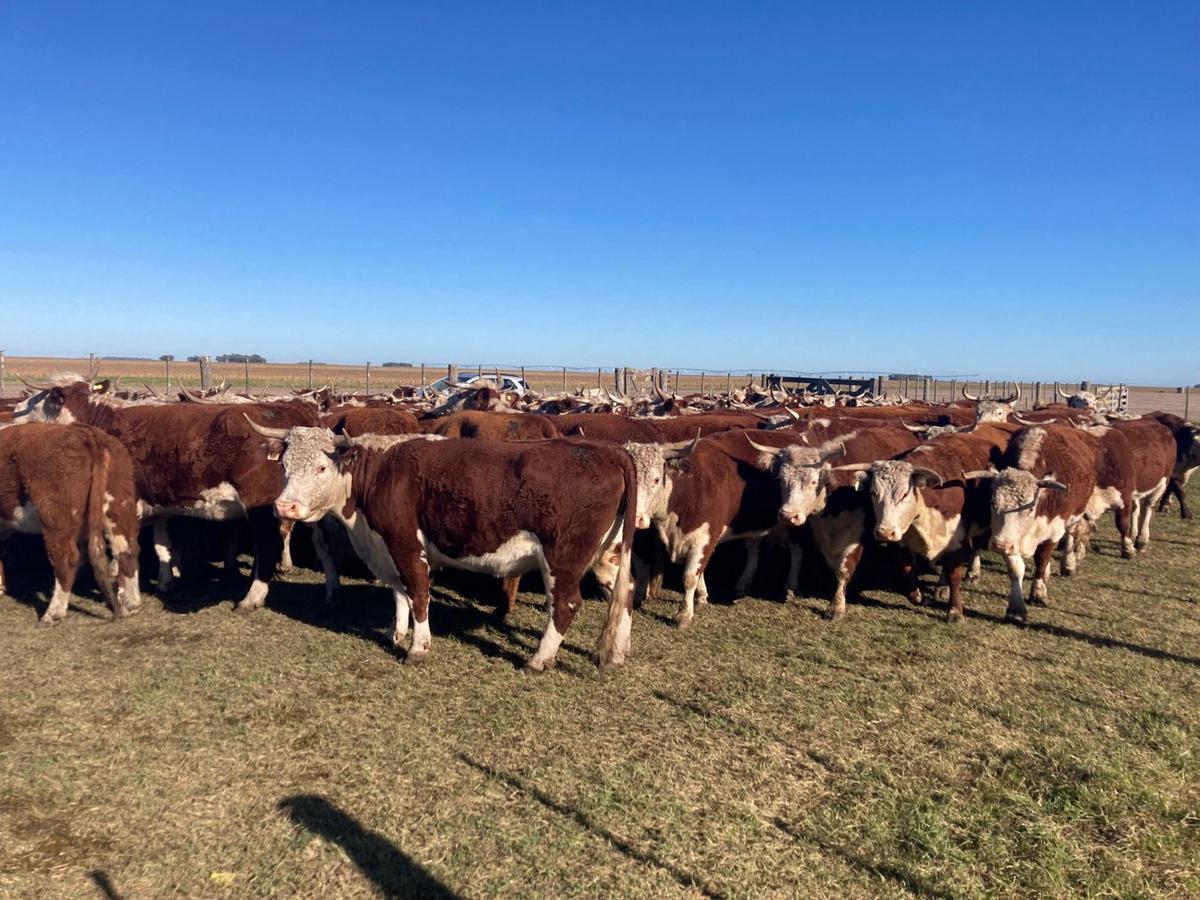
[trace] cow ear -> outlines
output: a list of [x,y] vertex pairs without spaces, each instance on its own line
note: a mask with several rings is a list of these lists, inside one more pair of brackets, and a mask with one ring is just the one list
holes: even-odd
[[933,487],[939,486],[942,482],[941,476],[936,472],[926,468],[920,467],[914,469],[912,480],[913,485],[918,488]]
[[342,470],[354,462],[361,448],[356,445],[350,445],[346,446],[340,446],[335,450],[337,464]]
[[111,387],[111,379],[106,379],[101,381],[95,382],[91,385],[92,391],[96,393],[107,393]]
[[855,473],[854,482],[854,487],[856,491],[864,491],[869,480],[869,471],[859,471]]
[[266,453],[267,459],[273,461],[279,460],[284,452],[285,446],[283,442],[273,438],[266,441],[262,446]]

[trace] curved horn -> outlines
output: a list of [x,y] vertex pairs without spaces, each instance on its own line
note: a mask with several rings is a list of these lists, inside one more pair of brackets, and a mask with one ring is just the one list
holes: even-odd
[[799,413],[789,407],[784,406],[784,409],[787,414],[793,418],[791,419],[799,421],[802,418]]
[[143,383],[143,386],[149,393],[153,398],[159,401],[163,401],[163,399],[148,383]]
[[1057,382],[1055,382],[1055,387],[1056,397],[1060,399],[1069,399],[1069,395],[1063,392],[1061,388]]
[[101,359],[97,358],[93,358],[88,375],[86,380],[90,382],[95,381],[99,372]]
[[1014,403],[1020,399],[1021,395],[1020,383],[1015,383],[1016,392],[1012,395],[1006,398],[999,400],[999,402],[1009,404]]
[[933,470],[925,467],[913,467],[913,477],[924,477],[928,486],[935,487],[942,483],[942,478],[940,474]]
[[839,442],[833,447],[820,455],[818,463],[822,465],[830,460],[844,455],[846,451],[844,443]]
[[221,401],[200,396],[189,391],[186,387],[180,386],[180,392],[187,402],[202,404],[217,404]]
[[979,402],[979,397],[969,393],[966,388],[966,384],[964,384],[961,391],[963,398],[969,401],[974,402]]
[[1014,421],[1022,425],[1031,426],[1038,426],[1050,424],[1058,421],[1057,417],[1050,418],[1039,421],[1029,420],[1025,419],[1014,413],[1010,416]]
[[35,391],[43,391],[53,389],[56,385],[51,382],[39,383],[32,382],[17,373],[14,373],[19,380],[28,388]]
[[963,480],[966,481],[980,479],[995,479],[1000,473],[994,469],[987,469],[985,470],[976,470],[963,473]]
[[925,426],[916,426],[908,424],[900,417],[899,422],[904,428],[913,433],[918,434],[924,433],[929,429]]
[[1038,485],[1039,487],[1051,489],[1066,493],[1069,489],[1067,485],[1052,478],[1048,477],[1039,480]]
[[747,440],[752,448],[759,452],[767,454],[773,457],[777,457],[783,452],[783,448],[774,447],[758,444],[746,434]]
[[854,463],[833,467],[832,466],[832,471],[843,472],[866,472],[870,470],[872,463]]
[[[277,428],[273,428],[259,425],[252,420],[247,414],[243,413],[243,416],[254,431],[260,435],[269,439],[286,440],[291,429]],[[335,435],[335,438],[344,436]]]

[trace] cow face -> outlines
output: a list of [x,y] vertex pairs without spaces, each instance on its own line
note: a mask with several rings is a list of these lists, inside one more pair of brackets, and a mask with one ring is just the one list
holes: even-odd
[[285,481],[284,488],[275,503],[275,512],[280,518],[308,522],[318,521],[329,511],[342,508],[348,499],[350,490],[350,476],[343,469],[343,452],[336,443],[334,434],[326,428],[296,426],[289,431],[282,459]]
[[684,444],[652,444],[631,442],[623,446],[633,460],[637,475],[637,494],[636,529],[648,528],[653,519],[666,516],[672,486],[668,471],[668,462],[686,457],[695,446],[695,441]]
[[875,536],[877,540],[892,542],[901,540],[915,520],[919,510],[918,491],[923,488],[937,486],[940,482],[940,476],[930,470],[917,467],[906,461],[888,461],[874,462],[867,472],[860,473],[860,481],[869,483],[871,499],[876,521]]
[[1004,555],[1032,556],[1043,537],[1036,528],[1039,492],[1044,489],[1066,491],[1066,486],[1050,477],[1040,478],[1027,471],[1014,468],[1006,468],[997,473],[969,473],[968,477],[975,476],[992,478],[991,519],[991,548]]
[[817,448],[795,445],[778,448],[756,444],[751,438],[750,444],[763,455],[758,467],[772,472],[780,483],[782,499],[779,515],[780,521],[791,526],[802,526],[807,519],[824,508],[830,469],[830,461],[845,454],[843,444],[832,442]]
[[985,423],[1002,423],[1007,422],[1009,417],[1014,411],[1014,404],[1010,401],[988,398],[984,398],[976,405],[976,424]]

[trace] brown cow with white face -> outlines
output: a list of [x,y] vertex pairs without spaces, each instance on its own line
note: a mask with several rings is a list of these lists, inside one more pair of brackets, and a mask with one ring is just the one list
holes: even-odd
[[962,396],[967,400],[975,403],[975,423],[1000,423],[1007,422],[1010,415],[1014,414],[1016,402],[1021,398],[1021,387],[1017,383],[1015,392],[1009,396],[1001,397],[979,397],[968,393],[965,384],[962,389]]
[[274,505],[280,518],[313,523],[329,513],[345,526],[358,553],[380,580],[391,587],[397,608],[392,640],[399,646],[407,633],[410,607],[414,623],[408,662],[420,662],[430,650],[429,599],[430,572],[440,566],[465,569],[504,578],[539,569],[553,610],[540,644],[526,666],[536,672],[554,667],[560,643],[581,604],[580,582],[590,569],[610,596],[609,616],[596,651],[602,669],[622,665],[628,651],[632,611],[628,575],[637,499],[637,479],[631,459],[619,447],[572,440],[513,443],[465,440],[409,441],[380,452],[348,445],[350,440],[320,428],[269,429],[253,426],[261,434],[284,445],[285,484]]
[[1187,504],[1184,488],[1194,471],[1200,467],[1200,428],[1176,415],[1164,413],[1152,413],[1145,417],[1154,419],[1170,430],[1176,442],[1176,463],[1170,482],[1158,505],[1158,512],[1164,512],[1171,497],[1176,497],[1179,503],[1181,518],[1192,519],[1192,514]]
[[[116,618],[129,614],[140,606],[137,569],[138,527],[132,463],[120,442],[98,429],[79,426],[34,424],[0,429],[0,540],[15,532],[42,535],[55,580],[51,601],[40,622],[51,625],[64,617],[81,558],[80,547],[85,546],[96,582]],[[3,568],[0,564],[0,593],[3,589]]]

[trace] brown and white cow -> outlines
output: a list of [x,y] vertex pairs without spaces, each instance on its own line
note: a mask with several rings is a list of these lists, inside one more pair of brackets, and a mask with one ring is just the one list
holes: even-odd
[[425,420],[422,424],[426,432],[449,438],[465,438],[501,441],[517,441],[546,439],[558,437],[559,433],[553,417],[530,413],[513,413],[482,411],[460,411],[442,418]]
[[170,588],[178,571],[166,524],[168,518],[179,515],[214,520],[248,519],[255,550],[255,569],[252,583],[236,609],[244,611],[262,607],[283,549],[280,529],[271,507],[283,484],[282,467],[266,452],[262,439],[249,428],[245,415],[268,427],[316,424],[316,409],[304,401],[288,401],[264,404],[180,404],[119,407],[97,394],[90,382],[76,381],[39,390],[17,411],[17,422],[81,423],[98,427],[117,438],[128,451],[133,463],[140,519],[154,526],[154,543],[159,562],[159,589]]
[[[835,594],[826,615],[827,619],[840,619],[845,613],[847,587],[860,561],[865,541],[869,539],[873,523],[871,506],[862,493],[856,489],[854,471],[877,461],[891,459],[917,446],[918,441],[907,428],[891,426],[863,428],[836,436],[827,436],[820,446],[797,444],[781,447],[762,443],[761,435],[746,435],[747,442],[759,455],[755,465],[779,478],[782,492],[779,516],[790,529],[809,524],[818,547],[836,579]],[[793,541],[787,587],[789,599],[797,592],[801,558],[798,544]],[[833,467],[832,460],[839,461],[839,467]]]
[[1152,413],[1145,417],[1154,419],[1171,431],[1176,442],[1176,461],[1174,470],[1167,488],[1158,506],[1158,512],[1164,512],[1172,495],[1178,499],[1181,517],[1185,519],[1192,519],[1192,514],[1187,504],[1184,489],[1193,472],[1200,467],[1200,428],[1176,415],[1164,413]]
[[345,434],[353,437],[367,434],[390,435],[397,435],[418,433],[422,431],[420,423],[415,415],[409,411],[391,406],[342,406],[334,409],[320,417],[320,424],[330,429],[336,434]]
[[270,429],[254,426],[259,433],[282,444],[285,484],[274,505],[280,518],[313,523],[329,513],[345,526],[358,553],[379,579],[392,588],[396,609],[392,640],[399,646],[407,632],[410,607],[415,621],[407,661],[420,662],[430,650],[429,600],[430,572],[439,567],[459,568],[504,578],[540,570],[552,611],[544,635],[526,667],[539,672],[555,665],[560,644],[581,603],[580,582],[591,570],[610,596],[609,615],[596,651],[602,669],[621,665],[628,652],[632,611],[628,576],[637,500],[637,477],[631,460],[618,446],[563,439],[523,443],[465,440],[409,441],[379,452],[350,445],[348,439],[321,428]]
[[1026,557],[1034,560],[1035,570],[1030,599],[1044,604],[1048,599],[1048,570],[1055,549],[1088,512],[1096,490],[1101,450],[1099,439],[1069,425],[1028,426],[1014,436],[1005,453],[1001,468],[966,472],[966,480],[977,479],[991,485],[990,509],[991,547],[1005,558],[1010,578],[1010,597],[1005,619],[1016,624],[1026,624],[1027,608],[1023,592]]
[[[95,580],[116,618],[129,614],[140,606],[137,565],[138,547],[138,525],[132,465],[127,451],[117,440],[98,429],[81,426],[38,424],[0,429],[0,540],[14,532],[42,535],[55,580],[51,602],[39,621],[50,625],[64,617],[81,558],[80,547],[85,547]],[[3,589],[3,567],[0,563],[0,593]]]
[[985,396],[981,397],[970,394],[964,384],[962,391],[963,398],[976,404],[975,409],[975,423],[1002,423],[1008,421],[1009,416],[1015,412],[1015,405],[1021,395],[1021,388],[1017,383],[1015,393],[1004,397]]
[[861,465],[856,477],[859,486],[869,486],[875,521],[875,539],[904,545],[916,556],[942,564],[943,578],[949,588],[948,621],[959,621],[963,615],[961,584],[967,559],[985,545],[990,524],[989,491],[976,479],[966,479],[963,474],[998,465],[1013,433],[1019,426],[983,422],[969,432],[939,435],[896,459]]

